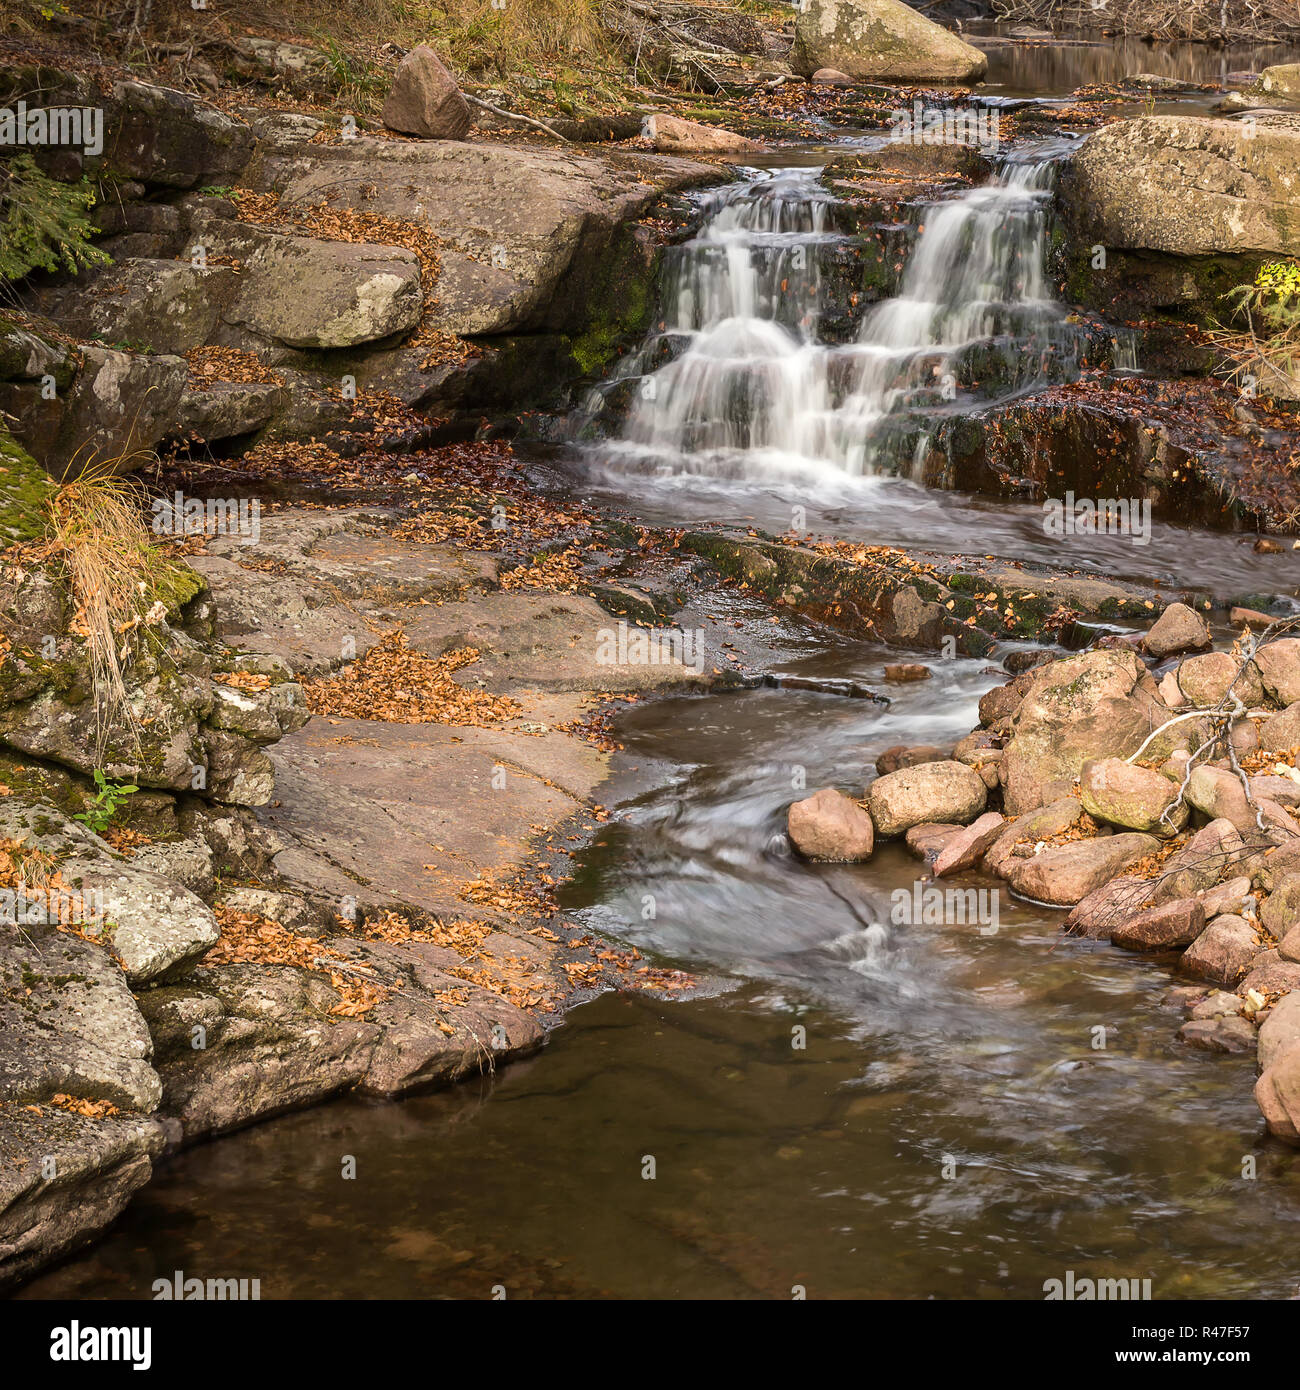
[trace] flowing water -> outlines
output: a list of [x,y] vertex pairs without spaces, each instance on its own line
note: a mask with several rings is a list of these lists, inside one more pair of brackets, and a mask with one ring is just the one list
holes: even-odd
[[[618,811],[565,893],[568,917],[720,982],[689,1003],[610,995],[570,1015],[541,1056],[476,1085],[388,1105],[341,1100],[196,1149],[167,1164],[103,1243],[31,1284],[23,1296],[145,1297],[158,1276],[258,1277],[270,1297],[527,1297],[834,1297],[1038,1298],[1053,1277],[1151,1278],[1155,1297],[1294,1297],[1300,1289],[1300,1155],[1266,1139],[1251,1093],[1252,1060],[1193,1052],[1176,1041],[1168,964],[1057,934],[1059,914],[985,895],[967,922],[898,921],[896,890],[912,901],[919,861],[886,844],[866,866],[814,866],[793,858],[783,834],[785,809],[805,785],[863,786],[881,749],[898,742],[952,743],[973,725],[978,695],[998,679],[977,660],[936,662],[934,680],[897,688],[891,706],[785,689],[643,703],[622,718],[618,779],[601,797]],[[620,436],[586,448],[572,464],[584,488],[606,488],[650,520],[756,520],[783,530],[799,504],[811,529],[900,543],[1075,562],[1171,582],[1295,593],[1294,561],[1255,560],[1238,539],[1158,526],[1147,548],[1093,537],[1076,553],[1044,538],[1039,510],[925,491],[909,478],[936,419],[987,401],[987,363],[1002,395],[1071,375],[1087,345],[1043,278],[1052,150],[1008,159],[988,185],[922,211],[898,295],[871,308],[848,336],[827,329],[823,271],[844,237],[811,157],[711,194],[700,231],[665,271],[663,327],[587,407],[585,425],[620,388],[634,401]],[[879,682],[888,651],[785,621],[785,671]],[[743,594],[711,595],[711,613],[760,617]],[[358,1177],[341,1181],[340,1159],[351,1154]]]

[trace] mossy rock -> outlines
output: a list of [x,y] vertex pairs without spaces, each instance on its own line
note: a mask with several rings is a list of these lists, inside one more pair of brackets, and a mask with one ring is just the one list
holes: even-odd
[[43,503],[54,493],[56,486],[53,479],[7,432],[0,428],[0,547],[41,536],[45,530]]

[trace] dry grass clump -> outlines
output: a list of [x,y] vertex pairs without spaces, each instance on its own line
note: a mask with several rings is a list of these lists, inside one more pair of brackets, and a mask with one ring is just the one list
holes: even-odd
[[101,744],[111,726],[120,723],[134,734],[122,669],[130,660],[129,635],[145,621],[158,616],[149,600],[161,558],[144,523],[140,507],[140,485],[112,473],[112,462],[94,465],[74,481],[63,484],[44,504],[51,547],[65,564],[76,610],[69,629],[87,642],[94,686],[97,731]]

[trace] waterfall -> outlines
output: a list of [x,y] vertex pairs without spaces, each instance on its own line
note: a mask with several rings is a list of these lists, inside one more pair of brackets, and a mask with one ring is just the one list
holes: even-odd
[[[825,306],[823,263],[829,253],[858,243],[835,227],[834,200],[820,181],[820,168],[794,168],[763,175],[713,193],[698,236],[670,252],[664,272],[661,327],[624,366],[614,384],[634,389],[621,437],[601,444],[601,459],[617,469],[764,478],[788,474],[914,474],[923,459],[927,437],[943,416],[1078,374],[1081,355],[1092,339],[1053,297],[1044,274],[1054,164],[1049,161],[1003,163],[988,184],[923,209],[897,294],[870,308],[853,343],[826,342],[820,332]],[[598,409],[609,384],[588,405],[588,419]]]

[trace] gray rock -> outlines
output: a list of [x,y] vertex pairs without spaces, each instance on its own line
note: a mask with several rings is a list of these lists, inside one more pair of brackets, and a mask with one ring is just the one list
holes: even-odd
[[30,914],[21,924],[0,922],[0,1102],[47,1102],[57,1094],[108,1101],[123,1109],[151,1112],[161,1099],[161,1083],[150,1063],[153,1044],[122,971],[102,948],[54,925],[31,920]]
[[81,894],[94,915],[86,934],[103,939],[119,957],[129,983],[137,986],[180,972],[202,956],[220,938],[213,912],[197,897],[181,885],[123,859],[94,834],[46,804],[27,805],[7,799],[0,803],[0,836],[51,855],[65,883]]
[[1094,132],[1074,159],[1061,193],[1084,221],[1085,233],[1106,246],[1193,255],[1233,252],[1286,253],[1300,241],[1300,191],[1293,174],[1300,161],[1300,121],[1281,116],[1256,117],[1250,129],[1238,122],[1187,115],[1154,115],[1114,123]]
[[[36,1270],[94,1239],[117,1218],[133,1194],[150,1179],[153,1161],[163,1147],[162,1128],[156,1121],[128,1115],[89,1119],[48,1106],[35,1113],[20,1105],[0,1107],[0,1288],[29,1278]],[[46,1177],[50,1157],[54,1159],[54,1178]]]
[[949,761],[921,764],[879,777],[867,790],[868,810],[877,831],[886,836],[899,835],[916,825],[930,821],[969,824],[983,811],[987,798],[987,788],[977,772],[961,763]]
[[897,0],[807,0],[795,20],[795,38],[790,60],[796,72],[809,77],[821,69],[833,68],[853,79],[872,81],[973,81],[987,72],[988,61],[983,53]]

